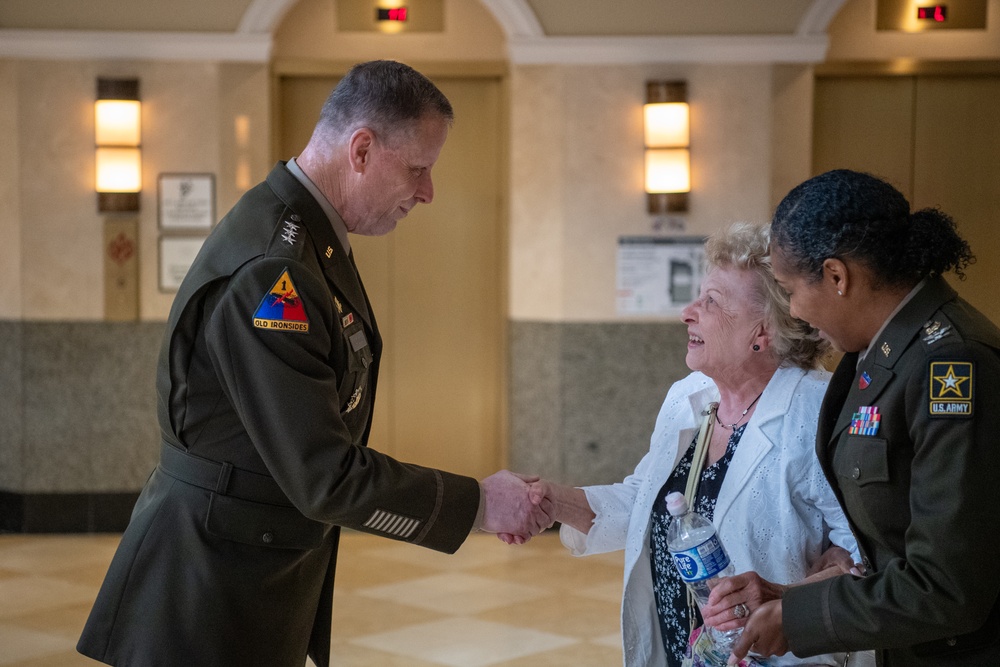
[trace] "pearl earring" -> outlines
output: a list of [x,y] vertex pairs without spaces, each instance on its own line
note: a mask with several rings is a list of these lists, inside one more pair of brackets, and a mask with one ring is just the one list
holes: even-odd
[[838,295],[843,296],[843,292],[840,290],[837,291]]

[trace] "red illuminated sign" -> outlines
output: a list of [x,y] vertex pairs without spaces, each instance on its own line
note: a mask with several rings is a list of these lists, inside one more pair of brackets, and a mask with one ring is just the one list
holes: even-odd
[[377,21],[387,21],[406,22],[408,10],[406,7],[399,7],[397,8],[385,9],[381,8],[377,9]]
[[941,23],[947,20],[947,5],[933,5],[935,6],[917,7],[917,16],[918,20],[930,20]]

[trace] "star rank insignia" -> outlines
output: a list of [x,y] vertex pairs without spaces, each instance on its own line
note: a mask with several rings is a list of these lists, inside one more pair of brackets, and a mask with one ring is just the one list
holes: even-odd
[[933,416],[958,417],[970,417],[973,413],[973,363],[968,361],[932,361],[929,367],[929,414]]
[[[290,221],[285,221],[281,239],[290,245],[294,245],[297,240],[297,235],[299,232],[299,226]],[[294,220],[297,216],[292,216]]]

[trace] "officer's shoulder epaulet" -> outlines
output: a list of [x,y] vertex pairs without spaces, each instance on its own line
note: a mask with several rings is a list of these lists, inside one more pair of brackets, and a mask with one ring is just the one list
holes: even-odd
[[930,352],[947,345],[963,342],[963,338],[954,324],[942,310],[938,310],[931,318],[922,325],[918,334],[926,352]]
[[308,232],[299,215],[290,209],[286,207],[275,221],[275,226],[266,251],[266,257],[284,257],[299,259],[303,256]]

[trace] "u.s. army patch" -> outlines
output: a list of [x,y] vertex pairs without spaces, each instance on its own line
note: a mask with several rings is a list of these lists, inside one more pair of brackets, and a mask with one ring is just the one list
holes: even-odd
[[269,291],[264,297],[253,316],[253,325],[257,328],[293,332],[300,332],[307,333],[309,329],[309,324],[303,303],[297,292],[287,268],[281,274]]
[[973,415],[973,363],[968,361],[931,361],[929,373],[929,414],[933,416],[953,416],[967,417]]

